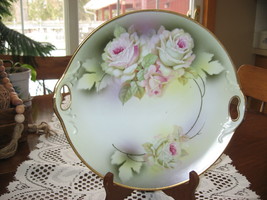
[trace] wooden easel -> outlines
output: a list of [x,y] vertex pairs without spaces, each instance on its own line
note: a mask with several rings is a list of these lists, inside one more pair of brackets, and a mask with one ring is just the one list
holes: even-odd
[[[199,178],[198,174],[194,171],[189,172],[189,181],[181,185],[168,189],[162,190],[166,195],[170,196],[176,200],[180,199],[187,200],[195,200],[195,191],[199,183]],[[113,179],[113,174],[109,172],[105,176],[103,182],[106,193],[106,197],[105,200],[122,200],[128,196],[133,192],[133,189],[124,188],[114,184]]]

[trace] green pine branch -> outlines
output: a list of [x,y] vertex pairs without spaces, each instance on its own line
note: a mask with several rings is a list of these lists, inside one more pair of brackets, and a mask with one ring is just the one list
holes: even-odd
[[50,52],[55,49],[55,46],[49,43],[43,43],[35,41],[20,33],[7,27],[0,20],[0,54],[18,55],[29,56],[43,56],[50,55]]
[[3,17],[12,15],[10,9],[13,3],[17,1],[18,0],[0,0],[0,54],[16,55],[23,56],[45,56],[49,55],[52,50],[56,49],[55,46],[49,43],[43,43],[35,41],[24,35],[16,31],[9,28],[3,24],[2,19]]
[[0,19],[5,16],[11,16],[10,8],[14,2],[18,1],[16,0],[1,0],[0,3]]

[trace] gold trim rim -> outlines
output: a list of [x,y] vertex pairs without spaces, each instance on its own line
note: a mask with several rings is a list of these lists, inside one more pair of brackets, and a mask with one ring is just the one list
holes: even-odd
[[[93,30],[82,42],[78,47],[71,58],[67,67],[61,78],[58,81],[54,89],[55,93],[58,89],[59,84],[64,78],[73,60],[77,53],[86,42],[93,35],[103,27],[110,23],[111,22],[128,15],[139,13],[150,12],[155,12],[171,14],[181,17],[199,26],[209,33],[218,43],[218,44],[223,50],[227,56],[232,65],[233,69],[235,66],[229,54],[224,46],[212,32],[203,25],[189,17],[183,14],[172,11],[159,9],[144,9],[142,10],[138,10],[132,11],[116,16],[115,17],[111,19],[106,21]],[[63,130],[66,137],[71,146],[75,153],[83,163],[84,164],[92,171],[96,174],[103,179],[106,175],[101,174],[87,163],[78,152],[71,141],[63,120],[60,115],[57,109],[56,102],[56,94],[54,94],[53,99],[54,111],[59,120],[62,125]],[[119,186],[130,189],[144,191],[155,191],[169,189],[183,184],[189,181],[189,171],[188,175],[188,179],[185,180],[178,183],[167,186],[154,188],[143,188],[130,186],[120,183],[114,181],[113,183]],[[220,158],[224,151],[217,157],[215,161],[210,164],[210,166],[198,173],[197,171],[197,173],[199,176],[205,172]],[[235,69],[234,71],[235,73],[235,77],[237,78],[237,74]],[[242,95],[243,98],[243,94],[242,91],[240,91]],[[234,128],[233,133],[236,132]],[[225,150],[228,144],[227,144],[225,148],[223,149]],[[238,79],[237,79],[237,83],[239,84]]]

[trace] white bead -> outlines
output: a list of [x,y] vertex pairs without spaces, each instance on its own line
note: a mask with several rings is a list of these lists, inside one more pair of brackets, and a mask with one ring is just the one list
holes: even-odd
[[25,116],[22,114],[16,114],[15,117],[15,121],[18,123],[23,123],[25,119]]
[[16,113],[21,114],[23,114],[25,110],[25,108],[23,104],[21,105],[17,105],[15,109],[16,111]]

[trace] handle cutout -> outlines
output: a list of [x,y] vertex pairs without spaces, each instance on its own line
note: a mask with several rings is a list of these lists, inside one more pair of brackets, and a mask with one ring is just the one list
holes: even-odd
[[229,114],[232,120],[232,121],[236,121],[238,120],[240,116],[240,112],[239,108],[241,100],[239,96],[234,96],[230,99],[229,104]]
[[71,94],[70,89],[68,85],[65,84],[61,87],[60,92],[60,106],[61,110],[65,111],[69,109],[71,105]]

